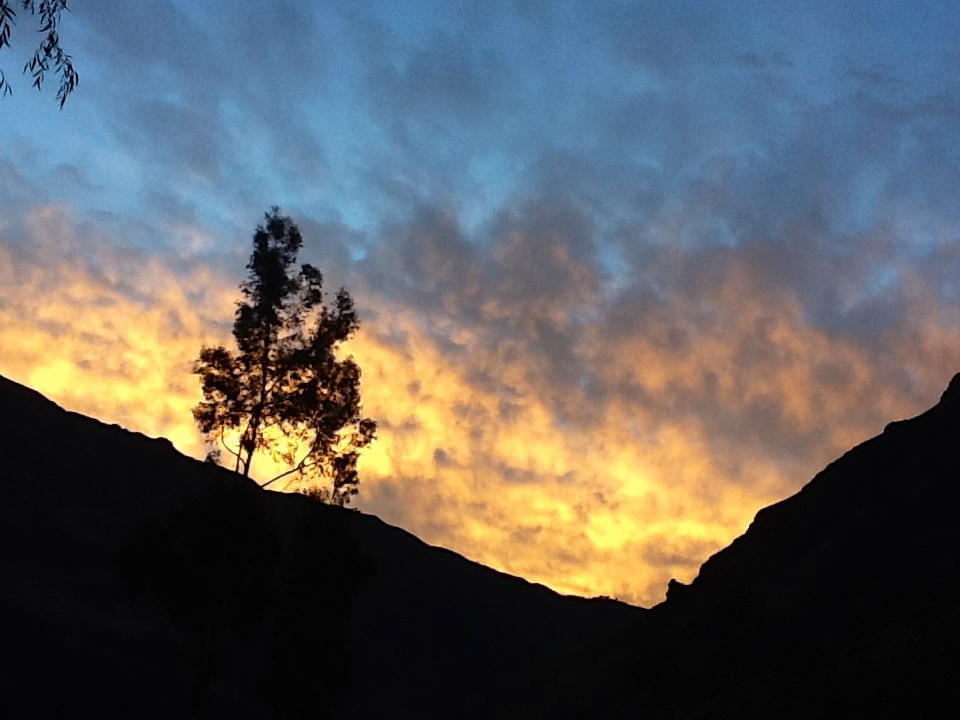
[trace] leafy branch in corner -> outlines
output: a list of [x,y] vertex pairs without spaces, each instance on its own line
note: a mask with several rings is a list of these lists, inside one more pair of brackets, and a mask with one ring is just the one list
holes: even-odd
[[[57,97],[61,110],[69,96],[79,84],[79,75],[74,66],[72,57],[61,48],[58,28],[62,12],[69,11],[68,0],[19,0],[22,10],[38,17],[40,22],[39,32],[44,36],[30,59],[24,64],[23,73],[31,75],[34,88],[41,89],[47,74],[52,69],[61,79]],[[10,39],[16,15],[10,0],[0,0],[0,50],[10,46]],[[0,96],[11,95],[13,91],[9,81],[0,68]]]

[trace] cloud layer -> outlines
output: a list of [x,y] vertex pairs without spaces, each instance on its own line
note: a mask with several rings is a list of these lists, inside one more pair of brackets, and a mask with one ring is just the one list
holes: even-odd
[[205,13],[187,4],[159,2],[126,17],[111,3],[90,3],[77,12],[73,47],[85,82],[59,116],[46,96],[14,96],[36,122],[13,127],[0,157],[0,371],[48,393],[69,407],[171,439],[186,453],[203,454],[188,413],[199,392],[188,370],[202,342],[225,341],[252,228],[268,205],[280,202],[305,230],[305,256],[356,295],[364,328],[350,349],[364,369],[365,409],[381,422],[380,440],[363,461],[361,507],[472,558],[570,592],[613,595],[646,605],[661,598],[668,577],[689,580],[705,557],[742,531],[758,507],[791,493],[840,451],[932,403],[960,364],[960,202],[958,55],[951,40],[959,15],[870,2],[855,13],[826,4],[603,4],[588,13],[570,4],[423,5],[404,17],[384,8],[316,10],[308,3],[274,3],[255,24],[236,2]]

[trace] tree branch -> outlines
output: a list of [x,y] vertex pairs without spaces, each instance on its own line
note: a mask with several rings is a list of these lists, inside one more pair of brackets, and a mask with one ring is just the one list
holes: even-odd
[[292,468],[276,476],[265,483],[261,484],[261,488],[265,488],[274,482],[293,473],[319,464],[319,460],[311,463],[305,463],[306,459],[310,457],[310,453],[308,453],[299,463]]
[[225,449],[233,455],[239,459],[240,456],[238,452],[233,451],[226,443],[223,436],[222,432],[218,436],[218,438]]

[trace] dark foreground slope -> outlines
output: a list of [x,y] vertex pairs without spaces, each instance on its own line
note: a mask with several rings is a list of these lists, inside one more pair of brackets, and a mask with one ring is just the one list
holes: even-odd
[[666,602],[653,609],[643,627],[610,645],[593,668],[580,704],[570,698],[545,715],[576,712],[586,716],[674,718],[900,718],[957,716],[960,695],[960,378],[958,374],[935,407],[911,420],[891,423],[881,435],[858,446],[827,467],[797,494],[760,511],[746,533],[706,562],[691,586],[671,583]]
[[540,686],[553,666],[566,663],[641,619],[645,612],[616,602],[563,597],[543,587],[484,568],[448,551],[427,546],[409,534],[368,515],[324,506],[304,497],[266,492],[232,473],[179,455],[166,440],[154,440],[65,411],[32,391],[0,377],[0,718],[94,717],[115,718],[497,717],[523,705],[530,686]]
[[318,505],[304,498],[267,493],[223,470],[182,457],[170,445],[63,411],[33,392],[0,378],[0,641],[0,717],[71,717],[79,712],[104,717],[531,717],[752,718],[941,717],[955,714],[960,668],[960,375],[937,406],[918,418],[895,424],[834,462],[796,495],[760,512],[746,534],[707,561],[691,586],[672,584],[667,601],[649,612],[610,602],[569,599],[431,547],[369,516]]

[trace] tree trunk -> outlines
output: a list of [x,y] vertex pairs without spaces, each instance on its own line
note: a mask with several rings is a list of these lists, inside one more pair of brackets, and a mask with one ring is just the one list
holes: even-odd
[[[249,437],[249,446],[247,450],[247,457],[244,463],[244,477],[249,477],[253,457],[257,444],[257,435],[267,397],[270,339],[266,323],[263,325],[263,345],[260,362],[260,386],[259,399],[251,414],[251,418],[248,425]],[[242,443],[245,438],[240,438]]]

